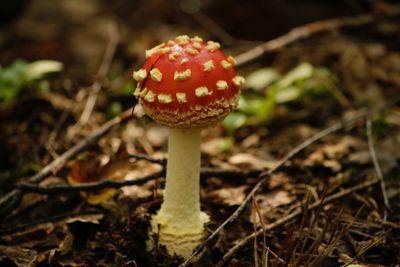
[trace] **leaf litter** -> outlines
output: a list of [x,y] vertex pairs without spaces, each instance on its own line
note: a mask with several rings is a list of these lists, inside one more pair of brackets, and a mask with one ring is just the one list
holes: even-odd
[[[215,246],[209,246],[202,262],[214,267],[242,239],[300,209],[299,216],[265,233],[265,238],[258,238],[234,254],[227,266],[253,266],[263,262],[271,266],[339,266],[369,266],[380,265],[393,266],[398,265],[400,192],[398,180],[399,166],[399,113],[397,105],[373,120],[377,154],[387,183],[387,191],[392,208],[387,219],[383,218],[382,198],[378,186],[372,186],[307,211],[307,206],[326,197],[374,177],[363,124],[333,135],[310,146],[296,158],[286,163],[280,171],[272,175],[254,196],[254,204],[220,234]],[[346,30],[318,35],[283,48],[272,56],[242,69],[248,79],[239,110],[227,119],[224,124],[207,131],[204,136],[202,166],[238,170],[269,169],[288,151],[303,140],[336,121],[379,103],[385,103],[398,92],[400,55],[392,46],[398,30],[387,32],[388,28],[370,25],[357,32]],[[161,30],[152,29],[167,18],[172,5],[140,4],[138,12],[158,11],[161,16],[151,27],[128,13],[115,2],[112,9],[121,14],[121,26],[127,33],[115,58],[95,109],[87,124],[75,135],[67,135],[80,116],[88,94],[85,86],[91,83],[96,63],[101,56],[102,46],[106,43],[104,31],[85,25],[80,32],[72,29],[66,32],[74,37],[64,46],[45,39],[57,35],[57,31],[38,29],[29,19],[38,15],[33,7],[38,7],[42,1],[34,1],[24,22],[40,33],[35,38],[47,45],[47,57],[35,58],[35,51],[44,51],[39,43],[33,43],[29,57],[42,64],[32,71],[37,77],[31,84],[19,85],[1,100],[7,98],[0,106],[0,127],[1,171],[0,179],[2,195],[12,189],[17,177],[27,177],[41,169],[78,140],[113,116],[133,105],[129,89],[132,64],[140,65],[143,50],[185,29],[177,29],[177,25],[164,24]],[[12,266],[89,266],[95,262],[100,266],[177,266],[182,260],[167,255],[161,248],[155,257],[146,252],[145,243],[150,215],[160,207],[164,179],[160,178],[142,184],[114,189],[52,195],[32,193],[26,194],[21,205],[1,221],[0,263]],[[131,154],[143,154],[159,159],[166,159],[167,130],[150,122],[146,117],[139,117],[122,127],[114,129],[56,173],[41,182],[39,186],[66,185],[69,177],[73,184],[109,179],[119,181],[136,179],[160,171],[162,166],[144,159],[131,158]],[[206,227],[211,231],[224,221],[245,198],[257,180],[257,175],[239,179],[214,176],[202,179],[202,205],[214,221]],[[65,18],[69,24],[86,25],[80,16],[91,16],[105,7],[94,1],[80,9],[77,2],[61,5],[75,12]],[[28,51],[20,44],[0,55],[3,62],[20,55],[17,51]],[[57,136],[51,150],[45,147],[50,135]],[[111,112],[106,112],[111,102],[121,104]],[[10,64],[8,69],[18,75],[20,67]],[[105,25],[112,19],[106,16],[95,25]],[[53,27],[61,27],[64,22],[59,18]],[[87,68],[82,68],[82,58],[89,61]],[[232,46],[235,55],[244,48]],[[44,58],[55,58],[56,62],[39,61]],[[65,73],[57,73],[60,69],[63,61]],[[395,21],[386,21],[386,25],[396,25]],[[128,25],[137,22],[135,31]],[[210,6],[221,10],[217,2]],[[56,54],[65,54],[67,58],[58,58]],[[207,36],[205,29],[195,29]],[[126,86],[128,94],[118,89]],[[71,14],[60,9],[55,10],[64,14]]]

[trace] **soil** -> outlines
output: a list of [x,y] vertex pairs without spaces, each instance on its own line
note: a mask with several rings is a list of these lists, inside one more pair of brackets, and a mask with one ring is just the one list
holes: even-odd
[[[30,62],[46,59],[63,63],[63,69],[23,84],[13,98],[3,102],[1,97],[2,75],[0,75],[0,198],[17,188],[23,190],[15,205],[6,210],[0,200],[0,266],[177,266],[183,262],[181,258],[168,255],[162,246],[150,252],[145,249],[148,235],[150,217],[159,209],[162,199],[168,130],[141,114],[133,94],[135,86],[131,74],[145,62],[144,50],[182,34],[220,41],[226,54],[238,55],[307,23],[334,18],[355,17],[367,12],[377,17],[373,22],[324,30],[292,42],[238,67],[237,71],[246,78],[260,70],[279,73],[280,79],[297,68],[311,68],[313,76],[295,81],[291,89],[301,90],[300,96],[280,95],[268,117],[238,109],[237,114],[247,122],[233,129],[222,123],[203,130],[201,194],[202,209],[212,218],[206,229],[211,234],[240,206],[260,179],[265,179],[238,218],[227,224],[204,248],[201,260],[189,263],[194,266],[343,266],[400,266],[400,100],[400,78],[399,15],[392,15],[399,8],[390,1],[276,1],[136,1],[20,0],[0,4],[0,41],[0,73],[19,59]],[[113,118],[122,119],[80,151],[59,164],[43,177],[32,182],[32,177]],[[365,116],[307,145],[270,175],[263,175],[303,141],[335,124],[372,110],[373,114]],[[261,89],[245,86],[242,95],[264,100],[274,86],[263,84],[260,74],[254,81]],[[96,95],[94,108],[86,120],[81,117],[91,93]],[[89,189],[81,192],[70,188],[91,182]],[[133,185],[127,183],[155,173],[154,177]],[[245,243],[240,243],[258,229],[261,234]],[[112,188],[103,186],[103,180],[111,180]],[[243,245],[230,254],[237,243]]]

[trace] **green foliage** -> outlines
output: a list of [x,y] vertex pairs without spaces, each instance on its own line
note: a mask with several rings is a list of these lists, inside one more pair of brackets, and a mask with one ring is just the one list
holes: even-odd
[[27,66],[27,62],[20,60],[15,60],[12,64],[5,68],[0,67],[0,102],[4,102],[9,101],[14,99],[24,84],[26,79],[25,76]]
[[30,63],[23,60],[16,60],[8,66],[4,67],[0,66],[0,104],[6,102],[13,101],[24,88],[29,85],[35,81],[38,81],[39,86],[37,87],[41,90],[48,90],[49,84],[42,80],[47,73],[53,72],[57,72],[61,71],[63,67],[62,63],[56,61],[48,60],[41,60]]
[[131,96],[132,94],[132,92],[134,92],[136,88],[136,84],[133,82],[129,80],[129,81],[124,84],[121,88],[120,90],[119,88],[119,93],[121,93],[123,95],[127,96]]
[[335,97],[338,95],[336,91],[336,77],[326,68],[315,67],[308,63],[301,63],[282,77],[276,70],[269,68],[264,68],[257,70],[249,75],[246,80],[246,87],[252,89],[243,92],[239,101],[238,111],[231,114],[224,120],[224,124],[228,131],[232,133],[241,126],[248,124],[264,124],[269,122],[273,117],[276,105],[280,104],[284,104],[296,101],[300,101],[305,97],[312,97],[317,96],[323,93],[330,93]]
[[113,101],[109,106],[106,113],[108,118],[110,119],[115,117],[122,113],[123,109],[121,104],[118,102]]

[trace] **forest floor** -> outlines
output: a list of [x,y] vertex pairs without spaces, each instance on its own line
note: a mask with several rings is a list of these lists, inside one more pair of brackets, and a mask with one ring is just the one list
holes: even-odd
[[[303,15],[290,19],[300,6],[280,4],[281,18],[267,4],[234,2],[230,7],[223,1],[205,4],[201,13],[195,1],[138,1],[138,5],[107,1],[33,0],[20,3],[26,6],[11,20],[3,23],[0,32],[0,266],[208,266],[400,266],[400,19],[399,10],[383,2],[364,16],[343,9],[340,3],[304,5]],[[160,208],[167,153],[168,130],[142,115],[133,96],[134,84],[131,72],[143,66],[145,50],[181,34],[218,40],[227,53],[238,57],[237,71],[247,79],[238,109],[221,123],[202,132],[201,204],[212,221],[206,226],[210,236],[199,248],[202,258],[196,262],[168,256],[162,246],[151,252],[145,250],[150,217]]]

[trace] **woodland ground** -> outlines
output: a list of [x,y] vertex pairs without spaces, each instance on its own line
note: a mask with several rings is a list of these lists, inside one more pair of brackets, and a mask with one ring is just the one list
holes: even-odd
[[[399,8],[384,1],[313,1],[178,1],[32,0],[1,4],[0,47],[0,245],[0,266],[178,266],[183,260],[167,256],[163,247],[151,254],[145,249],[150,216],[159,208],[162,198],[168,131],[132,109],[137,104],[132,94],[135,86],[130,74],[144,63],[144,51],[181,33],[220,41],[227,54],[237,55],[239,73],[247,78],[239,109],[220,124],[204,131],[202,145],[202,170],[201,193],[202,208],[213,220],[206,228],[213,236],[202,247],[203,259],[193,265],[204,266],[400,266],[400,26]],[[260,45],[263,55],[251,49]]]

